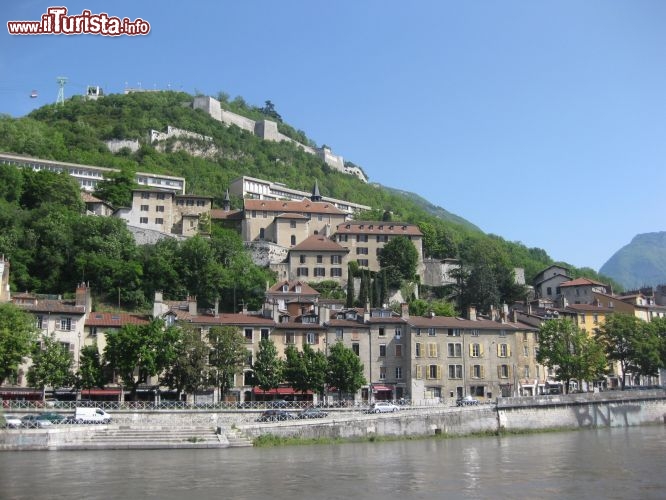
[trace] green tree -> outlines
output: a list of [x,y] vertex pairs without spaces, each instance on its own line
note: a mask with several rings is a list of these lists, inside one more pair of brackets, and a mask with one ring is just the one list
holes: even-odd
[[94,191],[94,195],[110,204],[115,208],[126,207],[130,207],[132,202],[132,190],[138,188],[136,181],[136,171],[128,167],[123,167],[120,172],[111,172],[106,179],[98,183]]
[[253,384],[265,392],[278,387],[283,378],[283,361],[278,357],[278,353],[274,342],[270,339],[262,339],[259,345],[259,349],[255,360],[252,366],[253,374]]
[[346,291],[346,297],[345,308],[352,308],[355,302],[354,285],[354,275],[352,269],[351,264],[348,264],[347,286]]
[[148,378],[158,375],[174,361],[176,354],[176,346],[179,336],[178,330],[174,327],[166,328],[162,320],[153,320],[149,324],[141,325],[127,324],[117,330],[108,332],[106,336],[107,343],[104,352],[104,360],[120,377],[124,386],[130,388],[131,398],[136,399],[139,384],[148,382]]
[[609,360],[617,362],[620,368],[621,389],[625,390],[627,373],[647,375],[655,375],[659,363],[659,345],[654,332],[647,324],[635,316],[628,314],[615,313],[606,317],[604,323],[597,333],[597,337],[602,345]]
[[331,348],[328,357],[328,370],[326,378],[326,382],[329,386],[338,389],[339,399],[342,400],[343,394],[356,394],[361,387],[366,384],[366,380],[363,374],[364,368],[358,356],[341,342],[336,342]]
[[309,344],[303,344],[303,351],[299,352],[294,345],[289,345],[285,351],[286,359],[284,369],[284,378],[295,391],[305,393],[308,391],[313,391],[320,394],[324,391],[326,380],[326,375],[328,370],[327,359],[324,353],[320,351],[314,351]]
[[89,389],[99,387],[103,387],[106,381],[99,351],[96,345],[87,345],[82,348],[79,357],[79,367],[77,371],[76,382],[77,387],[84,389]]
[[25,358],[31,353],[34,344],[38,337],[34,316],[21,310],[11,303],[0,304],[0,385],[7,379],[15,381],[19,366],[23,363]]
[[209,381],[220,389],[220,398],[226,395],[230,388],[234,386],[234,377],[238,374],[242,374],[244,366],[247,360],[249,352],[245,346],[245,340],[238,328],[229,326],[214,326],[209,329],[208,336],[208,342],[211,349],[209,359]]
[[46,387],[58,388],[71,386],[74,381],[74,375],[72,371],[73,361],[73,357],[66,345],[63,344],[56,340],[55,335],[43,335],[41,339],[41,345],[35,345],[32,356],[33,363],[29,369],[27,376],[28,382],[31,386],[43,389]]
[[175,356],[172,362],[168,365],[160,378],[161,383],[178,392],[179,400],[183,391],[196,395],[199,390],[204,387],[208,379],[207,371],[208,365],[209,346],[203,338],[201,332],[190,325],[185,324],[175,326],[179,331],[179,337],[175,346]]
[[417,251],[411,240],[404,236],[398,236],[390,240],[383,248],[379,256],[379,262],[382,270],[387,273],[388,285],[392,287],[399,287],[402,280],[412,281],[416,273],[419,256]]
[[570,320],[548,320],[541,325],[539,332],[539,349],[537,357],[538,362],[549,367],[555,369],[555,379],[564,382],[568,394],[571,380],[576,380],[580,383],[598,380],[605,372],[607,363],[600,345],[584,331],[580,329]]

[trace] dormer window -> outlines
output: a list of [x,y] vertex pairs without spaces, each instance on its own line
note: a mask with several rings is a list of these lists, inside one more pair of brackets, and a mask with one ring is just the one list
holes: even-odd
[[295,288],[295,292],[297,293],[301,293],[302,288],[301,285],[296,285]]
[[286,284],[285,283],[282,287],[282,292],[288,292],[288,285]]

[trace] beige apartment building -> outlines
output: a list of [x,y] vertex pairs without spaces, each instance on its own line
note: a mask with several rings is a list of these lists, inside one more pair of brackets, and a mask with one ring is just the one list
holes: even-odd
[[313,235],[292,248],[289,253],[289,279],[296,279],[314,281],[332,280],[340,282],[347,279],[347,257],[349,250],[323,235]]

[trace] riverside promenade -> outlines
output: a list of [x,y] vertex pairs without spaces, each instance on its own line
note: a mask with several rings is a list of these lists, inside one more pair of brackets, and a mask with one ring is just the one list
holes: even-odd
[[33,450],[227,448],[250,446],[255,438],[265,435],[288,438],[313,439],[370,439],[374,437],[407,437],[445,435],[494,434],[504,432],[534,432],[559,429],[577,429],[601,427],[625,427],[666,423],[666,390],[648,390],[514,398],[499,398],[496,403],[465,407],[437,406],[406,406],[396,413],[368,414],[362,409],[329,409],[327,418],[308,420],[293,419],[281,422],[257,422],[262,410],[111,410],[113,421],[108,425],[56,425],[46,429],[4,429],[0,431],[0,451]]

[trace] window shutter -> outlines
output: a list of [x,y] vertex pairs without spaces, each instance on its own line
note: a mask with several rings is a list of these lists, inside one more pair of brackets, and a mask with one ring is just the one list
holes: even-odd
[[482,366],[480,368],[480,378],[485,378],[485,368],[486,367]]
[[484,345],[480,343],[479,344],[479,356],[482,357],[484,356]]
[[422,371],[422,366],[420,365],[416,365],[416,377],[417,379],[421,379],[423,378]]
[[511,348],[509,344],[507,344],[507,357],[511,357]]
[[497,368],[498,379],[499,378],[503,377],[502,376],[502,365],[498,365]]
[[472,357],[473,357],[473,345],[475,344],[469,344],[469,356]]
[[474,378],[474,365],[471,365],[470,367],[469,374],[469,378]]
[[511,371],[511,366],[509,365],[507,365],[507,377],[510,378],[512,376]]
[[442,367],[441,365],[437,365],[437,369],[436,371],[437,375],[437,379],[442,379]]
[[501,344],[497,344],[497,356],[500,357],[501,357]]

